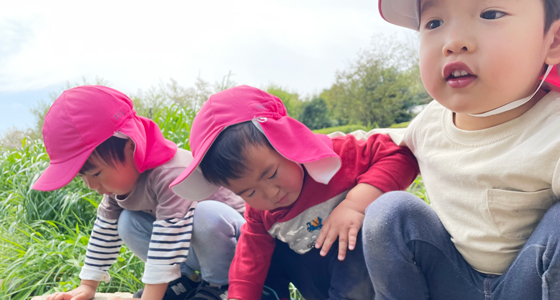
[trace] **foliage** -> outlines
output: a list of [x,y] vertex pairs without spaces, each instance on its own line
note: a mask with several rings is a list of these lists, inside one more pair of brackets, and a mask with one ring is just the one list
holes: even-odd
[[407,128],[410,123],[410,121],[408,121],[406,122],[400,123],[391,125],[391,126],[388,127],[390,128]]
[[342,124],[354,123],[371,125],[375,123],[380,127],[387,127],[394,123],[409,121],[412,117],[410,108],[426,100],[427,95],[420,81],[417,57],[412,49],[403,43],[381,36],[375,38],[375,45],[359,53],[358,57],[347,70],[338,72],[335,84],[328,90],[323,91],[320,96],[326,100],[336,119]]
[[303,110],[298,119],[301,122],[311,129],[318,129],[328,127],[330,127],[337,124],[331,117],[327,105],[324,99],[320,98],[314,98],[309,102],[305,102],[303,106]]
[[31,185],[37,178],[41,171],[45,169],[48,162],[44,146],[41,139],[29,144],[25,139],[21,150],[6,149],[1,152],[0,163],[2,170],[0,174],[0,219],[4,221],[17,216],[17,221],[29,224],[39,220],[49,220],[59,222],[72,228],[81,220],[87,220],[93,218],[95,210],[91,211],[83,207],[92,201],[93,194],[75,179],[63,189],[51,192],[40,192],[31,189]]
[[138,114],[154,120],[154,114],[168,106],[175,105],[194,112],[198,111],[211,94],[216,93],[236,85],[231,79],[231,71],[228,75],[224,76],[222,82],[217,82],[212,85],[208,82],[199,77],[195,82],[194,87],[183,87],[175,80],[171,78],[169,83],[165,83],[161,82],[157,87],[152,86],[147,91],[139,90],[137,93],[130,96],[134,104],[135,109]]
[[286,108],[288,116],[292,117],[297,119],[300,115],[302,110],[303,102],[299,99],[299,95],[296,93],[291,93],[287,91],[279,86],[275,85],[269,85],[265,90],[266,92],[276,96],[281,99],[283,103]]
[[348,125],[339,126],[333,127],[323,128],[321,129],[313,130],[314,133],[324,134],[328,134],[337,131],[345,133],[349,133],[353,132],[357,130],[369,131],[373,128],[368,128],[362,125],[358,125],[350,124]]
[[35,140],[39,138],[39,134],[34,130],[32,128],[20,129],[14,126],[12,126],[3,132],[0,138],[0,148],[9,148],[13,149],[17,148],[21,148],[23,140],[27,138],[30,140]]
[[191,125],[196,113],[191,109],[185,108],[177,104],[175,104],[163,108],[155,112],[152,119],[157,123],[164,136],[168,139],[176,143],[179,148],[190,150],[188,143]]
[[[29,225],[18,223],[9,225],[4,223],[0,224],[0,231],[3,235],[0,239],[0,275],[4,280],[0,292],[0,299],[28,299],[32,296],[61,291],[68,291],[81,284],[78,276],[83,262],[89,237],[85,233],[91,231],[91,225],[79,226],[72,228],[53,221],[39,221]],[[101,283],[97,291],[112,292],[127,290],[133,291],[137,289],[141,281],[136,277],[142,275],[143,263],[133,255],[131,251],[123,247],[120,255],[113,268],[113,278],[108,284]]]
[[414,194],[428,204],[430,204],[431,203],[427,195],[426,191],[421,175],[419,175],[412,184],[408,187],[407,192]]

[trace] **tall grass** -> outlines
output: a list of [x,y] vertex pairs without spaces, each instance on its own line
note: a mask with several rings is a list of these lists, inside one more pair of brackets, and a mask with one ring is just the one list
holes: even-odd
[[179,148],[190,150],[188,143],[192,121],[197,113],[191,109],[184,108],[178,104],[174,104],[172,105],[161,109],[155,112],[152,119],[157,123],[165,137],[177,144]]
[[[78,274],[83,263],[86,248],[100,196],[86,188],[80,181],[74,180],[62,189],[50,192],[41,192],[30,189],[32,184],[47,165],[47,155],[42,141],[38,140],[32,142],[24,141],[21,149],[2,149],[0,157],[1,174],[0,181],[0,278],[4,280],[0,288],[0,299],[28,299],[32,296],[73,289],[79,284]],[[111,292],[121,290],[136,290],[140,285],[140,281],[136,276],[141,274],[144,265],[124,246],[118,261],[112,269],[112,280],[107,284],[101,284],[98,291]]]

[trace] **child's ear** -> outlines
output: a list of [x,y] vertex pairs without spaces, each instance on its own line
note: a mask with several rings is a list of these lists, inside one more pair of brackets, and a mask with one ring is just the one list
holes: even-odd
[[135,144],[133,140],[131,139],[129,139],[126,144],[125,147],[125,151],[130,153],[133,154],[135,149]]
[[552,23],[548,31],[545,36],[546,39],[551,39],[549,48],[548,50],[548,54],[544,62],[549,65],[555,65],[560,63],[560,19]]

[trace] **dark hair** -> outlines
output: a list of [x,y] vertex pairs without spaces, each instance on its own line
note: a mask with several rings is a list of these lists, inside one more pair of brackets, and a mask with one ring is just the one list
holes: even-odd
[[544,1],[545,19],[545,34],[549,29],[553,22],[559,19],[560,19],[560,1],[558,0],[543,0]]
[[[110,166],[115,166],[115,163],[123,163],[125,160],[125,155],[124,151],[126,143],[130,140],[124,139],[112,136],[96,147],[90,156],[96,156]],[[84,174],[84,173],[97,167],[97,166],[91,163],[88,158],[80,170],[78,174]]]
[[243,151],[250,145],[256,146],[257,145],[272,147],[264,134],[249,121],[226,127],[218,136],[203,158],[199,165],[206,180],[211,183],[221,185],[228,184],[228,179],[234,179],[241,178],[246,170],[246,158]]

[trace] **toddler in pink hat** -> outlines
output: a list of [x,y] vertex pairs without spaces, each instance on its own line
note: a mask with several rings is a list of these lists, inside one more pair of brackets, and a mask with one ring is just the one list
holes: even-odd
[[293,282],[305,299],[373,299],[373,290],[364,261],[360,233],[365,207],[385,192],[405,189],[418,174],[416,161],[408,149],[396,146],[387,135],[372,135],[365,141],[358,141],[352,136],[333,138],[313,133],[301,123],[287,116],[283,103],[276,97],[258,89],[241,85],[211,96],[198,113],[193,123],[190,139],[194,160],[171,185],[174,192],[187,199],[204,199],[220,186],[224,186],[243,198],[247,204],[245,220],[230,271],[229,299],[259,299],[264,285],[272,288],[281,299],[289,299],[288,283]]
[[123,242],[146,264],[142,280],[147,286],[135,294],[136,298],[149,299],[184,300],[190,295],[200,296],[213,295],[218,300],[221,293],[225,293],[228,282],[228,271],[235,249],[240,226],[245,222],[241,214],[245,210],[242,199],[226,189],[218,188],[204,198],[214,200],[195,202],[204,199],[180,198],[169,189],[170,184],[194,159],[189,151],[178,149],[174,143],[164,138],[157,125],[149,119],[136,115],[131,100],[124,94],[105,86],[81,86],[66,91],[54,102],[46,116],[43,128],[44,143],[50,158],[50,165],[33,185],[34,190],[48,191],[61,188],[78,175],[88,187],[102,195],[81,274],[81,285],[70,292],[48,295],[47,300],[69,299],[84,300],[93,298],[100,281],[109,282],[108,270],[116,259]]

